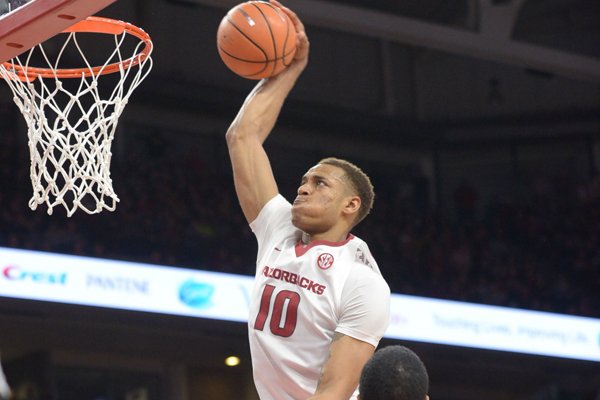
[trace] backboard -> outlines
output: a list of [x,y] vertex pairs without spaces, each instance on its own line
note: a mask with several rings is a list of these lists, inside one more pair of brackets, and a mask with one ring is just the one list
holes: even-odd
[[28,50],[39,43],[43,42],[89,16],[95,14],[117,0],[0,0],[0,63],[7,61]]

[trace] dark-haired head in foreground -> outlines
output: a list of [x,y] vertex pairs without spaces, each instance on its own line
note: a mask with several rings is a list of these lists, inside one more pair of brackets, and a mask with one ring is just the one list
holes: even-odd
[[394,345],[385,347],[375,352],[371,358],[364,367],[361,376],[359,389],[360,393],[359,400],[428,400],[429,380],[426,369],[422,361],[412,350],[400,345]]

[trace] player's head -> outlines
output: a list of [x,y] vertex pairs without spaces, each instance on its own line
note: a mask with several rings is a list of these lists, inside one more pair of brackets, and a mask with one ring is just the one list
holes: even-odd
[[348,161],[332,157],[331,157],[320,160],[319,164],[325,164],[334,166],[342,169],[345,173],[346,182],[349,186],[351,193],[358,195],[361,201],[361,205],[356,218],[354,225],[359,223],[369,214],[373,207],[375,195],[373,186],[370,179],[367,174],[362,171],[358,166]]
[[359,400],[428,400],[429,380],[426,369],[422,361],[412,350],[399,345],[385,347],[377,351],[365,365],[361,374],[359,387],[360,395]]
[[374,191],[370,179],[360,168],[345,160],[334,158],[325,158],[307,172],[303,177],[292,211],[294,225],[308,233],[318,233],[326,231],[341,220],[350,228],[362,221],[371,210],[374,202]]

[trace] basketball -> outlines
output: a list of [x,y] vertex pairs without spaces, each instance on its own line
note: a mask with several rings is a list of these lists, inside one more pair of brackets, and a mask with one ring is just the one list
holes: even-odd
[[248,1],[232,8],[222,20],[217,31],[217,44],[219,55],[226,66],[232,71],[243,78],[256,80],[275,76],[286,68],[293,60],[296,50],[296,31],[292,21],[287,14],[268,2],[262,1]]

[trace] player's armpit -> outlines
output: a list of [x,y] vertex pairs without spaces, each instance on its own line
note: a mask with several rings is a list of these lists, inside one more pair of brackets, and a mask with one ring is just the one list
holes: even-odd
[[348,399],[353,393],[358,386],[361,372],[363,367],[375,351],[375,347],[370,344],[336,332],[330,346],[328,358],[322,368],[321,374],[316,392],[308,400],[330,400]]

